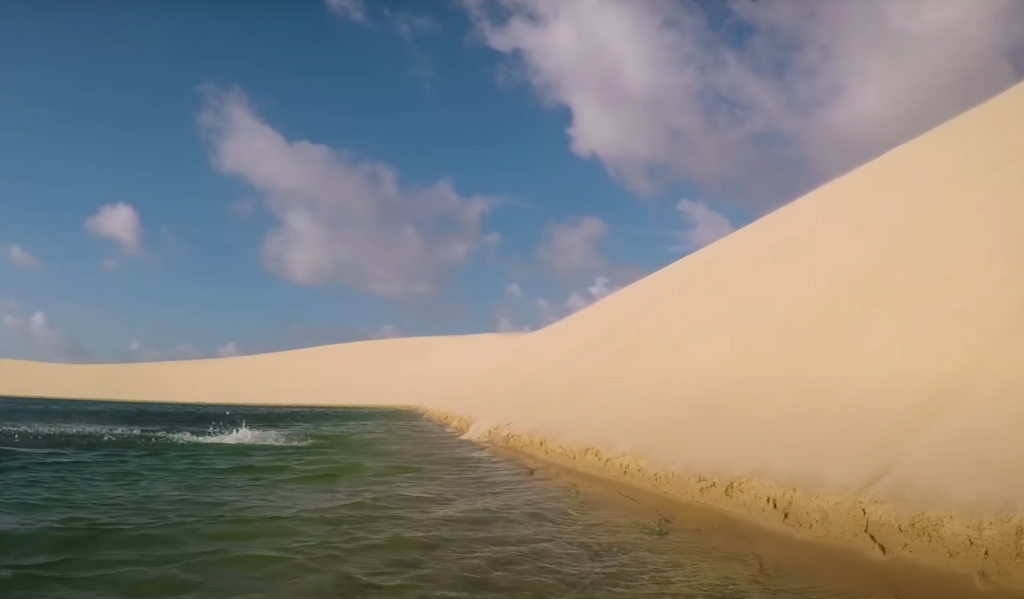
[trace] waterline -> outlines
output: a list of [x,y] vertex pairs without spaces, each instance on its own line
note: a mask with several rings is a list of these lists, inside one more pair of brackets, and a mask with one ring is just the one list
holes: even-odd
[[561,486],[498,453],[458,437],[413,413],[383,410],[250,408],[0,400],[0,567],[0,586],[4,599],[221,598],[271,599],[372,598],[652,597],[850,599],[858,595],[830,593],[760,566],[755,556],[708,545],[699,532],[677,522],[669,534],[660,534],[647,519],[611,509],[570,487]]

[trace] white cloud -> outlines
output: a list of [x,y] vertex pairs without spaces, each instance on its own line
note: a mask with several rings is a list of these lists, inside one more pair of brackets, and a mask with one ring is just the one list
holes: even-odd
[[51,324],[43,311],[37,311],[26,317],[22,314],[18,305],[12,301],[5,301],[2,307],[3,313],[0,317],[0,323],[8,334],[16,340],[27,343],[30,348],[38,351],[43,359],[70,362],[82,362],[89,361],[90,355],[75,339],[61,331]]
[[536,253],[539,260],[557,272],[563,274],[590,269],[599,269],[605,267],[605,262],[598,250],[598,243],[607,235],[608,227],[602,220],[596,217],[588,216],[561,223],[549,223],[546,229],[545,238],[538,247]]
[[216,350],[217,356],[222,358],[229,357],[235,357],[241,355],[240,349],[237,343],[233,342],[229,342]]
[[621,286],[615,285],[607,275],[600,275],[595,278],[594,283],[584,289],[571,292],[562,303],[554,303],[547,299],[542,297],[534,299],[534,305],[538,312],[542,325],[549,325],[565,317],[594,304],[621,289]]
[[27,250],[19,245],[11,245],[6,248],[6,253],[9,260],[15,267],[26,270],[40,270],[44,267],[43,263]]
[[715,211],[703,202],[684,199],[679,201],[676,207],[686,227],[679,234],[680,244],[676,249],[683,251],[695,251],[733,232],[734,228],[727,217]]
[[365,23],[367,20],[367,8],[365,0],[325,0],[325,4],[328,10],[334,14],[358,23]]
[[574,313],[599,301],[619,290],[621,287],[613,285],[609,277],[603,275],[596,277],[593,284],[589,286],[584,290],[571,293],[565,304],[570,313]]
[[669,179],[686,179],[708,184],[740,182],[753,191],[768,188],[789,193],[850,168],[1020,81],[1024,42],[1024,3],[1014,0],[870,0],[823,2],[793,0],[717,3],[602,0],[462,0],[476,22],[481,39],[491,48],[515,59],[523,78],[547,105],[567,108],[572,116],[568,132],[571,149],[579,156],[597,158],[619,180],[636,191],[648,191]]
[[521,298],[523,295],[523,290],[516,282],[512,282],[506,287],[505,292],[510,296],[514,298]]
[[141,250],[143,233],[141,223],[137,212],[131,205],[123,203],[113,203],[102,206],[96,213],[85,220],[83,226],[85,231],[92,236],[108,239],[117,243],[125,255],[135,255]]
[[384,163],[358,159],[344,152],[307,141],[289,141],[255,114],[242,90],[207,87],[203,92],[204,106],[199,121],[209,145],[213,166],[223,174],[239,177],[262,194],[278,225],[265,237],[262,254],[264,266],[286,280],[307,286],[337,281],[378,296],[405,297],[430,294],[446,271],[467,261],[478,250],[497,241],[499,236],[482,232],[481,221],[491,206],[487,197],[461,197],[446,179],[424,188],[401,187],[396,169]]

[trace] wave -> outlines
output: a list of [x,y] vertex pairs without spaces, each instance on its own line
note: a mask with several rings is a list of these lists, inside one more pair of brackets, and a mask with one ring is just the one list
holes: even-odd
[[18,441],[22,440],[58,437],[70,439],[77,438],[105,441],[129,440],[133,439],[148,440],[152,442],[165,441],[177,443],[190,443],[236,445],[300,446],[308,444],[308,440],[298,438],[283,431],[262,430],[248,427],[243,421],[241,426],[233,428],[210,428],[205,434],[186,431],[172,432],[111,425],[51,423],[0,424],[0,438]]

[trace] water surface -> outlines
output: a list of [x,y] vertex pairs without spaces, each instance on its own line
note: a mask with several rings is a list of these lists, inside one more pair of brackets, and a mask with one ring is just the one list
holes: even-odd
[[168,599],[639,598],[737,599],[741,598],[848,599],[855,597],[818,590],[770,570],[754,555],[722,552],[701,543],[700,537],[647,518],[611,510],[573,490],[536,475],[524,465],[466,440],[409,412],[366,409],[303,409],[194,406],[0,399],[0,599]]

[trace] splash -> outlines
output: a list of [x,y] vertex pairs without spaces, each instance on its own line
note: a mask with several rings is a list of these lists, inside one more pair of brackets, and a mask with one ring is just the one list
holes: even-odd
[[183,443],[194,443],[240,445],[267,445],[294,446],[307,445],[306,441],[298,440],[291,438],[282,431],[268,431],[250,428],[243,422],[242,426],[226,431],[211,430],[208,434],[196,434],[189,432],[173,433],[165,435],[169,439]]
[[281,431],[269,431],[250,428],[243,422],[241,426],[229,429],[221,429],[211,428],[207,433],[181,432],[169,432],[120,426],[89,424],[44,424],[36,423],[14,424],[0,424],[0,438],[7,438],[14,441],[59,437],[58,438],[107,441],[127,441],[133,439],[152,442],[167,441],[178,443],[191,443],[237,445],[303,446],[309,443],[305,440],[296,438]]

